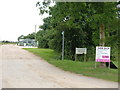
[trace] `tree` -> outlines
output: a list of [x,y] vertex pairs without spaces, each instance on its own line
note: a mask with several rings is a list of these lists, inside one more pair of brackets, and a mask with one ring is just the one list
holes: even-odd
[[[106,43],[104,42],[109,40],[107,39],[111,38],[114,39],[113,35],[113,33],[111,37],[109,34],[114,32],[115,29],[115,33],[116,32],[116,28],[114,27],[111,27],[111,23],[113,20],[116,24],[117,21],[116,16],[117,15],[116,12],[117,11],[116,7],[116,3],[110,2],[112,3],[102,2],[104,3],[94,2],[76,2],[56,2],[56,4],[52,7],[48,6],[51,4],[49,3],[42,4],[44,5],[39,6],[40,10],[40,14],[44,14],[45,12],[49,13],[50,16],[48,18],[44,19],[44,23],[43,26],[40,27],[47,32],[47,31],[51,31],[53,33],[49,34],[51,36],[48,41],[48,46],[59,52],[61,52],[61,48],[62,38],[61,32],[64,31],[65,33],[65,55],[66,57],[74,60],[75,48],[78,47],[87,47],[90,52],[89,53],[88,51],[89,55],[91,55],[92,49],[92,47],[94,47],[100,43],[100,45],[106,45],[110,46],[110,43],[106,42]],[[101,32],[102,37],[100,41],[99,42],[100,37],[99,36],[99,32]],[[105,36],[106,38],[106,40],[105,41]],[[115,25],[114,23],[113,25]],[[114,28],[114,30],[112,29]],[[43,39],[43,36],[42,37]]]
[[24,39],[24,35],[22,35],[18,37],[18,42],[20,39]]
[[32,34],[28,34],[27,36],[24,36],[24,39],[35,39],[35,33],[30,33]]

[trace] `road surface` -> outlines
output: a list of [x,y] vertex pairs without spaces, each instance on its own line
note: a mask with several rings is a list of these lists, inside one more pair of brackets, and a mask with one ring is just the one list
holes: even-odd
[[[1,58],[2,66],[0,65],[0,69],[2,67],[2,87],[5,88],[118,88],[118,83],[116,82],[107,81],[99,79],[88,77],[72,73],[64,71],[60,69],[55,67],[43,60],[37,56],[14,45],[2,45],[4,46],[0,46],[0,54]],[[1,75],[1,71],[0,73]]]

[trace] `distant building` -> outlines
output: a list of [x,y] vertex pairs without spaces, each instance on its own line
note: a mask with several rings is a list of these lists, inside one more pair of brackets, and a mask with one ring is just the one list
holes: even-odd
[[18,44],[20,46],[32,46],[36,47],[37,45],[37,41],[36,43],[35,39],[19,39]]

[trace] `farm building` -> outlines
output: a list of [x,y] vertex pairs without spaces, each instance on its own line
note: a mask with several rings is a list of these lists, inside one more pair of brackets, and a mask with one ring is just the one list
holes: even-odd
[[18,44],[20,46],[35,46],[36,48],[37,44],[37,41],[36,43],[35,39],[19,39]]

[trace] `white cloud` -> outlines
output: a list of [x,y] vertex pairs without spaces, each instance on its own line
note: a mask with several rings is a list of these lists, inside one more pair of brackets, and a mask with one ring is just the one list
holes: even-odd
[[38,0],[1,0],[0,3],[0,14],[1,12],[0,17],[0,40],[5,40],[16,41],[18,36],[22,35],[26,35],[35,31],[35,25],[41,25],[43,24],[42,19],[44,17],[39,16],[39,12],[36,7],[36,4]]

